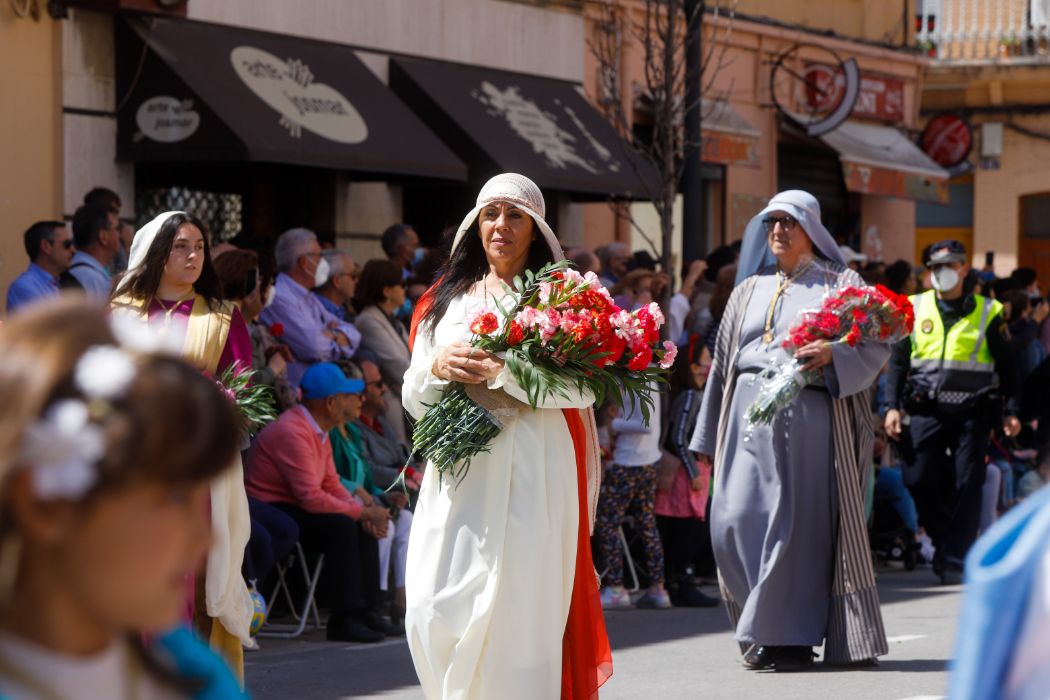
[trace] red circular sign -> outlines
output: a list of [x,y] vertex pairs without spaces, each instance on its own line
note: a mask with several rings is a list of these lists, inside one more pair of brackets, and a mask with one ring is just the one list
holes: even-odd
[[973,136],[972,129],[968,122],[956,115],[947,113],[938,115],[929,121],[920,138],[920,145],[923,151],[935,162],[945,168],[951,168],[959,164],[967,158],[973,145]]

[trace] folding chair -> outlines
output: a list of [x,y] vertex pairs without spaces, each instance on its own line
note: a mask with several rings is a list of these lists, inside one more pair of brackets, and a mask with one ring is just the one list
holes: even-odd
[[[624,562],[633,584],[631,587],[626,587],[629,592],[637,592],[641,588],[634,561],[630,551],[630,547],[622,524],[618,529],[618,535],[623,550]],[[603,578],[610,568],[607,566],[602,572],[600,572],[599,577]]]
[[[294,551],[284,563],[276,564],[277,583],[267,604],[268,610],[272,610],[281,592],[297,624],[272,624],[267,620],[258,635],[260,637],[290,639],[300,636],[304,631],[318,629],[322,626],[315,598],[315,592],[323,568],[324,554],[320,554],[312,572],[310,571],[306,557],[301,545],[297,541]],[[301,571],[306,589],[301,604],[296,606],[286,577],[292,568],[297,568]],[[309,623],[311,612],[314,622]]]

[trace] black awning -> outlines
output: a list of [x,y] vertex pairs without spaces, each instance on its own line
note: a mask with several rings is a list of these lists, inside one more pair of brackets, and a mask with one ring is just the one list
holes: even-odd
[[462,180],[468,175],[465,164],[363,64],[351,48],[335,44],[180,19],[152,18],[117,21],[117,82],[121,103],[118,113],[118,159],[138,161],[260,161],[350,170],[369,173],[435,177]]
[[393,58],[390,65],[390,88],[420,115],[426,115],[427,124],[469,162],[474,179],[482,179],[501,171],[521,172],[542,187],[592,195],[644,198],[649,195],[640,178],[652,181],[656,173],[633,155],[615,130],[587,100],[581,85],[571,82],[459,64],[425,60]]

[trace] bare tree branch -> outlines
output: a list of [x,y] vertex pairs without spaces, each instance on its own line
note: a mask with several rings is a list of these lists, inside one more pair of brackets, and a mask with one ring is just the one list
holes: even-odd
[[[693,4],[683,0],[590,0],[588,5],[593,21],[594,34],[587,44],[597,62],[601,109],[610,123],[623,138],[632,154],[631,166],[640,176],[645,164],[655,170],[658,181],[650,183],[648,178],[640,178],[660,221],[659,246],[631,215],[629,205],[624,202],[610,202],[615,214],[626,219],[668,267],[670,261],[675,201],[686,164],[685,154],[700,145],[692,142],[685,132],[686,115],[704,109],[704,100],[686,101],[686,50],[692,32],[702,32],[701,94],[710,97],[718,73],[726,66],[736,0],[715,0]],[[627,44],[636,46],[642,60],[640,83],[625,86],[622,72]],[[648,108],[650,124],[637,122],[641,118],[640,105]],[[728,101],[728,91],[707,112]],[[705,22],[705,14],[711,14],[713,21]]]

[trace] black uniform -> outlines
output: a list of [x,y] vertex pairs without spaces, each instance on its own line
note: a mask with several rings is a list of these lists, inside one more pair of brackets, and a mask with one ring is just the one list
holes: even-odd
[[[1014,359],[1009,344],[1009,335],[1000,314],[989,320],[986,337],[999,380],[999,389],[979,397],[975,403],[958,406],[946,406],[939,402],[909,395],[907,384],[912,351],[911,336],[894,345],[887,372],[886,399],[889,407],[910,413],[910,445],[915,454],[905,465],[905,481],[916,502],[921,523],[936,547],[934,567],[936,573],[943,571],[945,566],[960,567],[967,551],[976,538],[980,515],[981,490],[985,477],[985,460],[990,431],[999,425],[1004,415],[1018,415],[1020,409]],[[958,321],[974,310],[976,301],[972,293],[955,300],[936,299],[945,334]]]

